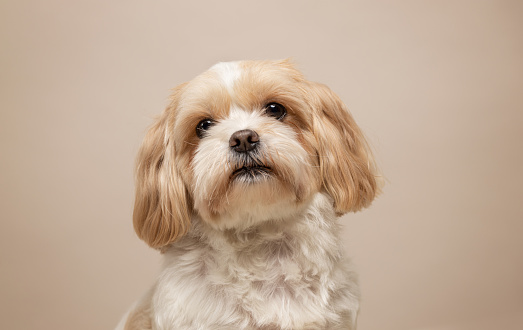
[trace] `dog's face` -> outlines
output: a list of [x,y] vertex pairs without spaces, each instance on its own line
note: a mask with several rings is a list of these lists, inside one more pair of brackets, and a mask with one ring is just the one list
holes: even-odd
[[358,210],[370,204],[377,191],[373,162],[362,134],[342,102],[325,86],[307,81],[288,61],[245,61],[217,64],[208,71],[174,90],[171,103],[153,127],[148,132],[138,157],[136,198],[134,214],[135,229],[140,237],[153,247],[161,249],[188,231],[191,217],[198,216],[216,229],[243,228],[269,220],[283,220],[300,211],[316,192],[323,191],[332,197],[334,210],[339,214]]

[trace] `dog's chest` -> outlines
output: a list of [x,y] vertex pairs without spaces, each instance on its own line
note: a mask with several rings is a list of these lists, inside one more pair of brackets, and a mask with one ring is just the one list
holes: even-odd
[[233,325],[244,329],[258,328],[262,325],[276,329],[305,328],[322,328],[329,319],[335,319],[339,316],[333,311],[333,290],[343,290],[343,276],[338,275],[343,272],[343,267],[337,267],[338,257],[334,242],[324,245],[298,241],[293,238],[283,235],[269,239],[247,240],[243,242],[224,242],[219,250],[208,247],[202,248],[200,244],[187,244],[183,249],[170,251],[169,262],[160,279],[155,297],[156,312],[159,329],[177,328],[228,329]]

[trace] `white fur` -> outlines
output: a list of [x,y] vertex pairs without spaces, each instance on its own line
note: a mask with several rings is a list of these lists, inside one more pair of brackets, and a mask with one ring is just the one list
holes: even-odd
[[197,218],[193,219],[194,227],[190,234],[182,238],[165,253],[165,261],[153,299],[156,329],[256,329],[265,327],[275,329],[345,329],[353,324],[358,310],[358,290],[354,273],[348,268],[340,253],[342,249],[338,235],[339,229],[330,199],[326,195],[318,193],[308,208],[295,218],[280,222],[261,225],[242,232],[225,232],[214,230]]
[[232,92],[235,81],[240,77],[241,73],[240,67],[238,62],[222,62],[213,66],[210,70],[216,72],[222,81],[229,92]]

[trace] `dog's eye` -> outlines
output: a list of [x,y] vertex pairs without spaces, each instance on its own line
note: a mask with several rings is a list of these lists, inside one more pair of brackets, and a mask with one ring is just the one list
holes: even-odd
[[266,105],[265,110],[266,114],[277,119],[278,120],[280,120],[284,118],[287,112],[284,106],[278,103],[270,103]]
[[197,124],[196,128],[196,132],[197,136],[201,139],[205,136],[207,130],[211,128],[214,124],[215,122],[211,119],[207,118],[202,120]]

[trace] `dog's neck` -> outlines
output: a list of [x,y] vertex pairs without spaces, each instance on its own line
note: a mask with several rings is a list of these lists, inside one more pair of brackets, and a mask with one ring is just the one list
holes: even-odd
[[[316,268],[327,269],[341,257],[341,245],[338,238],[339,228],[333,208],[331,199],[322,193],[318,193],[311,201],[310,205],[294,217],[282,220],[267,221],[255,226],[240,230],[231,229],[217,230],[206,224],[201,220],[196,219],[190,232],[184,237],[169,248],[165,254],[177,257],[192,250],[201,253],[201,262],[213,260],[225,263],[233,263],[241,268],[245,268],[251,271],[256,268],[264,269],[275,266],[280,263],[287,268],[291,262],[304,271],[318,272]],[[205,266],[208,271],[212,263]]]

